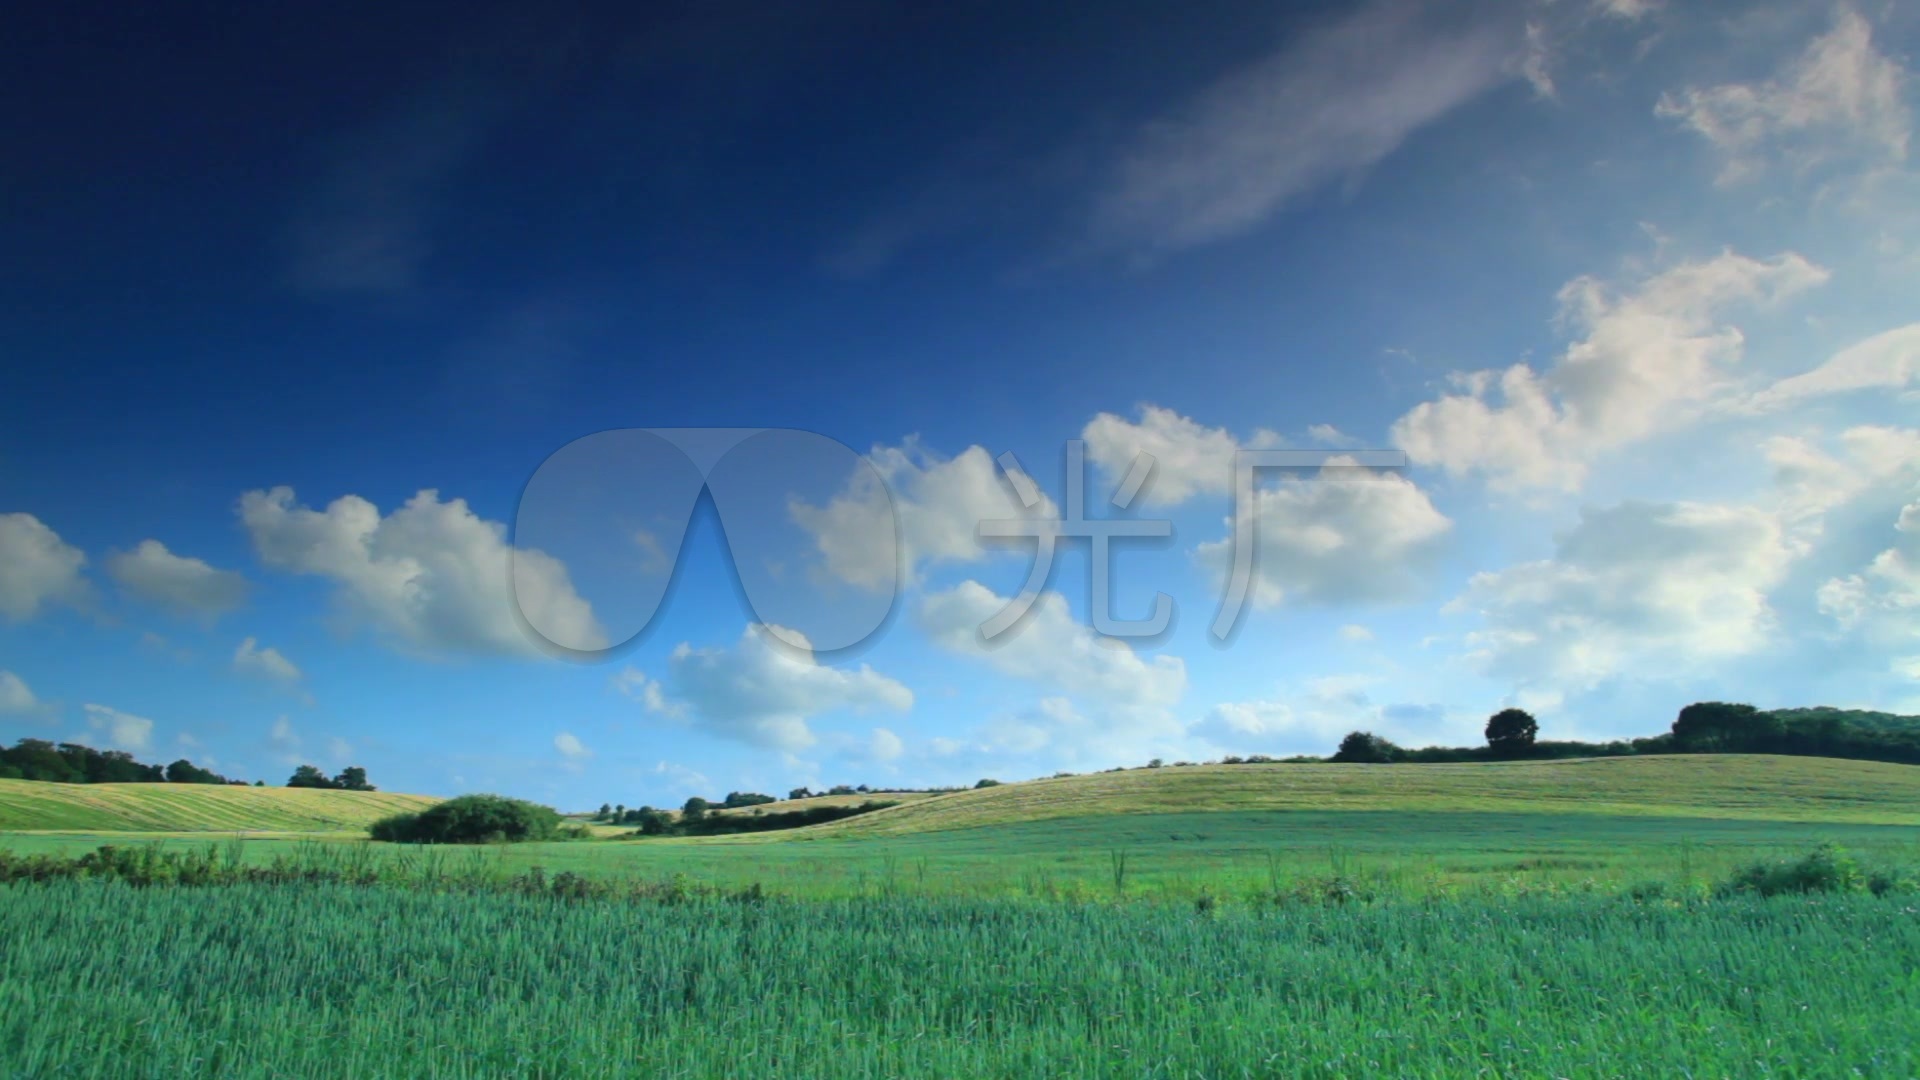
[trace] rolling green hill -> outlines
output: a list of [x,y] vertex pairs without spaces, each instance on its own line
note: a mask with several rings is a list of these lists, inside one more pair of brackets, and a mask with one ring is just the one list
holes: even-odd
[[377,818],[400,811],[417,810],[441,801],[427,796],[333,790],[152,783],[106,784],[68,784],[0,779],[0,831],[49,830],[169,832],[231,832],[240,831],[319,832],[359,830]]
[[1278,764],[1171,767],[1032,781],[946,794],[850,819],[768,838],[891,836],[1085,816],[1271,810],[1338,811],[1364,810],[1584,814],[1801,822],[1920,825],[1920,767],[1874,762],[1763,755],[1676,755],[1555,761],[1388,765]]

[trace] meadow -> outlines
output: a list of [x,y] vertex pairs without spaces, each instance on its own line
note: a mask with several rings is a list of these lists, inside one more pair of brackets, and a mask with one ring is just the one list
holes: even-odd
[[72,881],[0,887],[0,1051],[13,1076],[1055,1077],[1660,1076],[1733,1077],[1914,1075],[1920,1071],[1920,915],[1910,903],[1865,896],[1638,904],[1614,898],[1284,905],[1253,909],[900,898],[812,902],[700,900],[641,904],[340,886],[246,885],[197,890]]
[[[155,829],[0,833],[0,1073],[24,1076],[1050,1077],[1645,1076],[1919,1076],[1920,1064],[1920,769],[1875,763],[1724,756],[1539,766],[1199,766],[1059,779],[948,794],[797,832],[708,838],[591,839],[453,848],[376,844],[330,829],[297,837],[186,828],[210,810],[145,815]],[[1816,880],[1783,870],[1784,896],[1733,888],[1756,861],[1798,859],[1829,841],[1845,848]],[[71,860],[106,843],[119,850],[79,871]]]

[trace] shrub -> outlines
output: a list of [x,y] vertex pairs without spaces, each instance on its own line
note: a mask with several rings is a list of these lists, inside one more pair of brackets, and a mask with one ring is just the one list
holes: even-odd
[[1765,897],[1786,894],[1829,893],[1847,893],[1868,891],[1869,875],[1849,853],[1829,842],[1798,860],[1769,860],[1753,863],[1736,870],[1716,891],[1723,895],[1752,894]]
[[556,835],[562,818],[555,809],[497,795],[480,794],[457,797],[417,813],[400,813],[375,821],[369,828],[370,837],[379,841],[414,843],[475,843],[531,841],[551,839]]

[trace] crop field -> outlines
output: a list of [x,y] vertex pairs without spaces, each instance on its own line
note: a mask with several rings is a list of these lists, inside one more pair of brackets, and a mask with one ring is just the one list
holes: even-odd
[[1176,813],[1215,810],[1304,810],[1479,811],[1920,825],[1920,782],[1912,765],[1767,755],[1715,755],[1711,762],[1678,755],[1496,763],[1365,765],[1316,764],[1198,765],[1065,777],[948,794],[819,827],[809,835],[897,835],[1099,814]]
[[423,796],[311,789],[145,783],[113,784],[68,784],[0,779],[0,830],[73,830],[153,832],[256,831],[300,833],[362,830],[369,822],[391,813],[421,809],[439,800]]
[[332,886],[246,885],[194,890],[72,881],[0,887],[0,1053],[15,1076],[1061,1077],[1672,1076],[1681,1061],[1693,1077],[1910,1076],[1920,1073],[1920,913],[1908,902],[1861,896],[1640,905],[1614,898],[1285,906],[1251,909],[919,899],[640,904]]

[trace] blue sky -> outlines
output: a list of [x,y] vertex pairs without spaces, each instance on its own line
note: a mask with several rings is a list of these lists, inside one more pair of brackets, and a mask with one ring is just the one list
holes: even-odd
[[[1669,6],[1648,0],[1427,5],[1389,0],[1350,7],[1228,3],[1111,14],[1097,8],[699,5],[674,14],[589,6],[531,14],[417,7],[367,28],[349,12],[241,13],[190,4],[111,23],[54,11],[10,34],[0,72],[7,157],[0,320],[0,727],[282,782],[295,764],[362,765],[388,790],[505,792],[577,807],[847,782],[940,784],[1236,753],[1324,752],[1355,727],[1413,744],[1475,741],[1488,712],[1521,703],[1553,738],[1651,734],[1699,698],[1920,710],[1920,174],[1912,149],[1920,15],[1897,4]],[[1063,507],[1065,444],[1085,442],[1089,514],[1171,521],[1170,539],[1116,544],[1115,616],[1142,618],[1159,591],[1177,605],[1170,630],[1138,641],[1093,633],[1086,546],[1068,543],[1030,616],[991,643],[978,630],[1022,586],[1032,546],[979,539],[977,523]],[[555,451],[600,431],[694,427],[798,429],[854,449],[865,464],[792,443],[766,445],[688,514],[669,464],[576,470],[564,521],[521,499]],[[1253,603],[1227,643],[1207,634],[1222,596],[1234,448],[1403,451],[1406,470],[1262,476]],[[1010,452],[1047,500],[1025,512],[995,460]],[[1107,500],[1140,452],[1155,470],[1127,510]],[[598,650],[565,658],[528,628]]]

